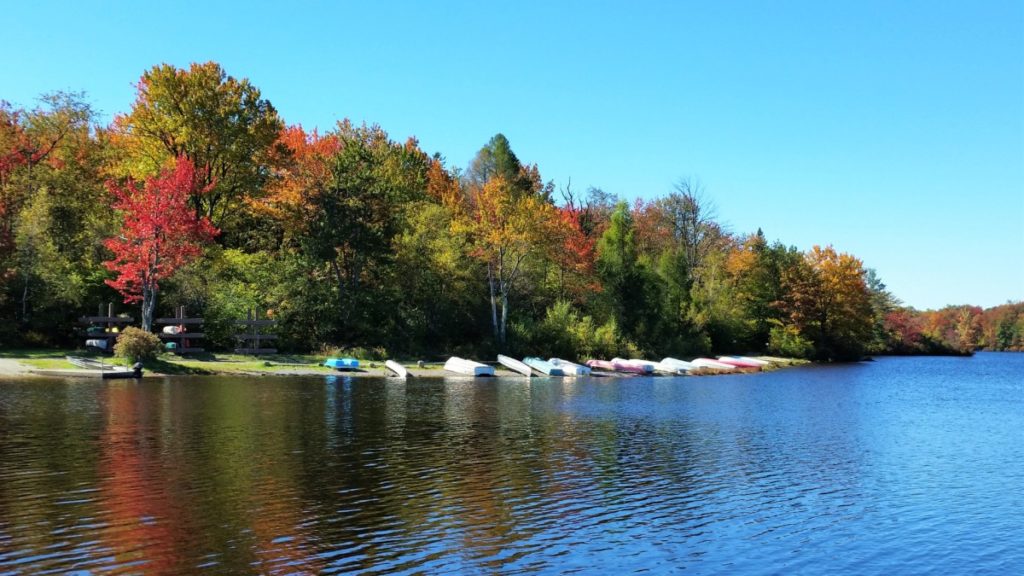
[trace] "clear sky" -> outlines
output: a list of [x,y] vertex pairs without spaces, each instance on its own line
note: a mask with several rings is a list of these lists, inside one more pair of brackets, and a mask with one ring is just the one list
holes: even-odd
[[593,185],[628,199],[662,196],[683,176],[701,181],[720,218],[734,233],[763,229],[768,237],[805,249],[824,243],[861,257],[904,302],[922,309],[966,302],[987,306],[1024,298],[1024,3],[1020,0],[909,1],[535,2],[206,2],[4,2],[0,22],[0,99],[29,106],[41,92],[81,89],[107,119],[130,108],[137,79],[144,70],[163,61],[185,68],[192,61],[218,60],[233,76],[250,78],[288,122],[329,129],[340,118],[379,124],[398,140],[414,134],[428,152],[440,152],[450,164],[463,167],[493,134],[504,132],[521,160],[538,164],[544,178],[580,192]]

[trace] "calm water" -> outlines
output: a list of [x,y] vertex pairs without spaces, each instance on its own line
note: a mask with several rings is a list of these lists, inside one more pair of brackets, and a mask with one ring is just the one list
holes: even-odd
[[701,378],[609,380],[451,380],[182,378],[137,384],[78,381],[0,382],[0,574],[15,573],[474,573],[814,573],[901,574],[1024,573],[1024,354],[979,354],[973,358],[889,359],[855,365],[793,369],[760,375]]

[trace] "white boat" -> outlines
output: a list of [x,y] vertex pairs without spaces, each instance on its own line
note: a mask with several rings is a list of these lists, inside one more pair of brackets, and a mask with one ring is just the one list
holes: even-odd
[[661,374],[676,375],[686,375],[687,370],[677,365],[670,363],[658,362],[653,364],[654,371]]
[[499,354],[497,357],[497,361],[503,366],[526,377],[532,377],[532,372],[531,367],[524,363],[516,359]]
[[385,361],[385,367],[392,372],[397,376],[401,378],[408,378],[408,372],[406,368],[397,362],[390,359]]
[[523,360],[528,366],[548,376],[563,376],[565,375],[562,369],[549,362],[537,357],[528,357]]
[[724,358],[726,358],[755,364],[759,366],[765,366],[770,365],[770,362],[758,358],[743,356],[728,356]]
[[712,368],[717,370],[730,371],[735,370],[736,366],[731,365],[720,362],[719,361],[707,358],[697,358],[691,362],[694,366],[704,368]]
[[669,357],[665,357],[661,362],[661,364],[669,366],[674,366],[678,370],[687,372],[693,370],[695,367],[693,363]]
[[472,376],[494,376],[494,368],[474,361],[453,356],[448,359],[444,366],[444,370],[458,374]]
[[588,376],[592,373],[590,367],[577,364],[564,360],[556,358],[550,358],[548,362],[553,365],[562,369],[565,376]]

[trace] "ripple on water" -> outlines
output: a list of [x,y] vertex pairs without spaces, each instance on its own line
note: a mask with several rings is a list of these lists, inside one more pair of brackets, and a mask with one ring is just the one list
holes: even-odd
[[1024,499],[1014,487],[1023,485],[1024,357],[981,355],[964,362],[948,359],[884,359],[869,365],[816,367],[749,376],[691,379],[426,381],[261,379],[211,378],[110,386],[98,382],[0,385],[0,572],[293,573],[499,573],[510,574],[622,572],[931,574],[1024,572]]

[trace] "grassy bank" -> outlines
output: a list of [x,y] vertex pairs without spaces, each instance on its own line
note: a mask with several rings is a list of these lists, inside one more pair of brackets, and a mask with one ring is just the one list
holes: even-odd
[[[256,357],[224,353],[205,353],[185,357],[169,354],[162,354],[156,359],[143,362],[145,370],[151,373],[173,375],[256,374],[330,374],[336,371],[321,365],[326,358],[316,355],[286,354]],[[79,349],[15,349],[0,351],[0,359],[13,360],[30,369],[53,370],[70,370],[78,368],[66,360],[66,356],[77,356],[100,359],[99,355]],[[113,365],[130,365],[128,361],[115,357],[102,356],[103,360]],[[373,362],[364,362],[369,367]]]
[[[279,354],[256,357],[227,353],[204,353],[185,357],[165,353],[154,359],[143,362],[144,368],[149,375],[335,375],[341,374],[334,369],[323,366],[326,356],[319,354]],[[9,368],[13,364],[19,367],[7,374],[28,373],[34,370],[78,370],[77,366],[67,361],[67,355],[100,359],[100,355],[79,349],[14,349],[0,351],[0,362],[6,361]],[[403,363],[412,375],[419,377],[442,376],[446,374],[439,362],[418,367],[415,361]],[[360,370],[344,374],[353,376],[384,376],[384,367],[382,361],[357,358],[360,362]],[[786,367],[808,364],[808,360],[786,359],[775,359],[775,363],[763,367],[762,371],[771,371]],[[692,371],[692,376],[701,376],[759,371],[746,369],[729,372],[705,368]],[[121,358],[102,356],[103,361],[111,365],[128,366],[129,362]],[[496,374],[500,376],[518,376],[497,366]]]

